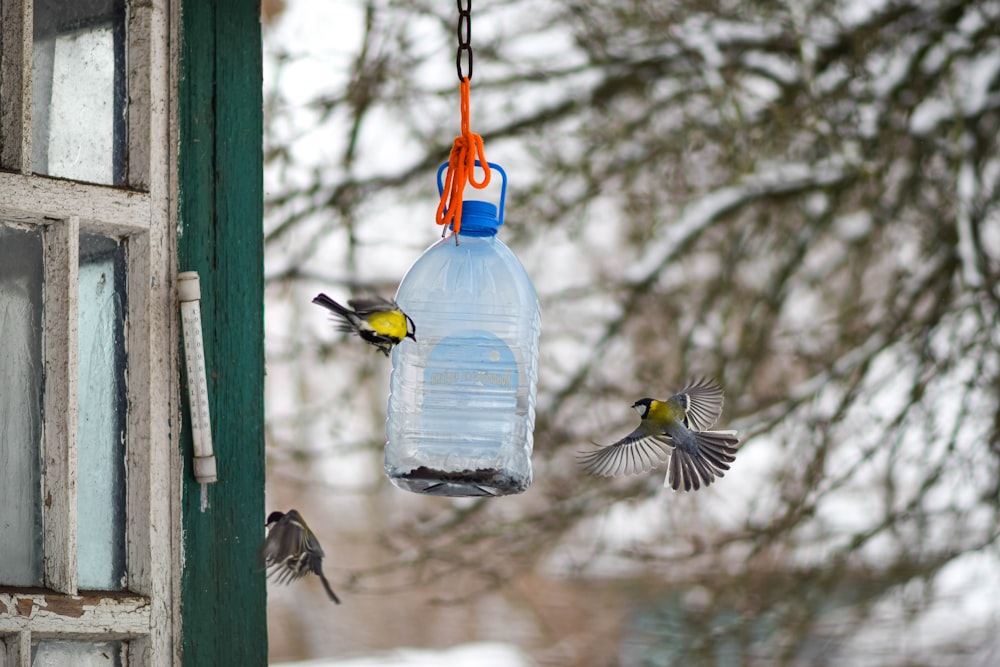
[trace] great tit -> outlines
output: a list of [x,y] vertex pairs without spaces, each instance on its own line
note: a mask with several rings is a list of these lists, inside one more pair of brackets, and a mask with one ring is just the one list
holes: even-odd
[[348,301],[349,308],[345,308],[325,294],[321,293],[311,301],[329,310],[342,319],[338,329],[342,331],[353,332],[388,356],[393,347],[407,337],[415,340],[415,326],[411,318],[404,313],[394,301],[378,297],[352,299]]
[[599,445],[597,450],[580,453],[579,460],[589,473],[600,476],[631,475],[654,469],[669,458],[668,473],[664,485],[676,490],[698,490],[703,484],[707,486],[730,469],[729,463],[734,461],[739,441],[734,430],[710,431],[723,411],[724,392],[714,380],[703,378],[692,382],[665,401],[645,397],[631,405],[640,413],[641,423],[632,433],[611,445]]
[[340,601],[322,572],[322,561],[324,553],[316,537],[297,510],[293,509],[286,513],[278,511],[271,512],[266,521],[267,534],[259,551],[259,557],[263,561],[269,577],[273,576],[278,583],[287,584],[312,572],[319,577],[330,599],[340,605]]

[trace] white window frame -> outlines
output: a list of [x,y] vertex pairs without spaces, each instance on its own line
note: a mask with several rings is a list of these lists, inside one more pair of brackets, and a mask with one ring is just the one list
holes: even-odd
[[[2,103],[2,165],[17,172],[0,171],[0,221],[41,228],[45,266],[43,347],[45,380],[43,437],[41,442],[44,567],[45,590],[0,587],[0,667],[29,667],[33,642],[51,639],[127,641],[126,665],[167,665],[179,663],[180,533],[181,464],[176,435],[179,429],[176,304],[173,288],[176,274],[175,204],[176,176],[170,165],[176,164],[174,101],[176,52],[171,50],[177,24],[176,8],[167,0],[127,0],[128,189],[33,175],[31,170],[32,0],[2,0]],[[77,483],[76,467],[77,401],[78,242],[81,230],[126,238],[127,347],[126,496],[126,584],[123,592],[79,592],[77,584]]]

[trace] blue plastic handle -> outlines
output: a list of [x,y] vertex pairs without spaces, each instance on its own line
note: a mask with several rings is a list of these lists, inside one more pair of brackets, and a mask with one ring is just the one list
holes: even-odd
[[[504,219],[504,213],[507,182],[507,176],[505,170],[498,164],[491,162],[486,162],[491,169],[495,169],[500,172],[502,179],[498,216],[498,226],[503,225]],[[437,172],[437,184],[439,196],[443,194],[443,186],[442,175],[449,165],[449,162],[444,162],[439,168]],[[480,160],[475,160],[475,166],[482,166]]]

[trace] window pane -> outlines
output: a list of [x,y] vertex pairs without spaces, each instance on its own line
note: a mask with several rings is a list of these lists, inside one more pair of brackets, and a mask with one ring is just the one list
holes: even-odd
[[43,584],[40,479],[40,451],[43,366],[42,353],[42,297],[43,281],[42,238],[39,230],[22,230],[0,224],[0,366],[0,376],[3,380],[3,389],[0,393],[0,537],[0,584],[16,586],[33,586]]
[[124,43],[124,0],[79,0],[69,3],[52,0],[34,0],[32,168],[35,173],[105,184],[120,184],[123,179],[125,159],[126,105]]
[[80,589],[101,590],[119,590],[124,587],[125,559],[125,428],[126,406],[124,328],[125,306],[124,246],[116,240],[82,233],[80,238],[78,356],[79,365],[78,478],[78,585]]
[[94,642],[59,640],[40,641],[32,650],[32,667],[65,667],[69,665],[76,667],[118,667],[122,665],[122,642],[118,641]]
[[15,634],[0,635],[0,667],[20,667],[19,650],[19,636]]

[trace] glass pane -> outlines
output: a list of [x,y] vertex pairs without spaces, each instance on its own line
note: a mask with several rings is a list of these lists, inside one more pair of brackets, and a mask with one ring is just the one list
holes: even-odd
[[0,635],[0,667],[20,667],[19,650],[19,636],[15,634]]
[[123,663],[122,656],[123,642],[119,641],[92,642],[60,640],[49,640],[40,642],[32,647],[32,667],[65,667],[69,665],[76,667],[120,667]]
[[78,587],[87,590],[121,590],[124,586],[125,562],[125,429],[126,407],[124,327],[125,313],[125,289],[124,246],[116,240],[82,233],[80,238],[78,356],[79,367],[78,468]]
[[42,584],[42,553],[40,459],[43,366],[42,353],[42,298],[43,282],[42,237],[39,230],[22,230],[0,224],[0,376],[3,380],[3,389],[0,393],[0,537],[0,585],[33,586]]
[[124,0],[77,0],[69,3],[56,0],[34,0],[33,63],[32,167],[35,173],[105,184],[120,184],[123,179],[125,160],[126,106],[124,40]]

